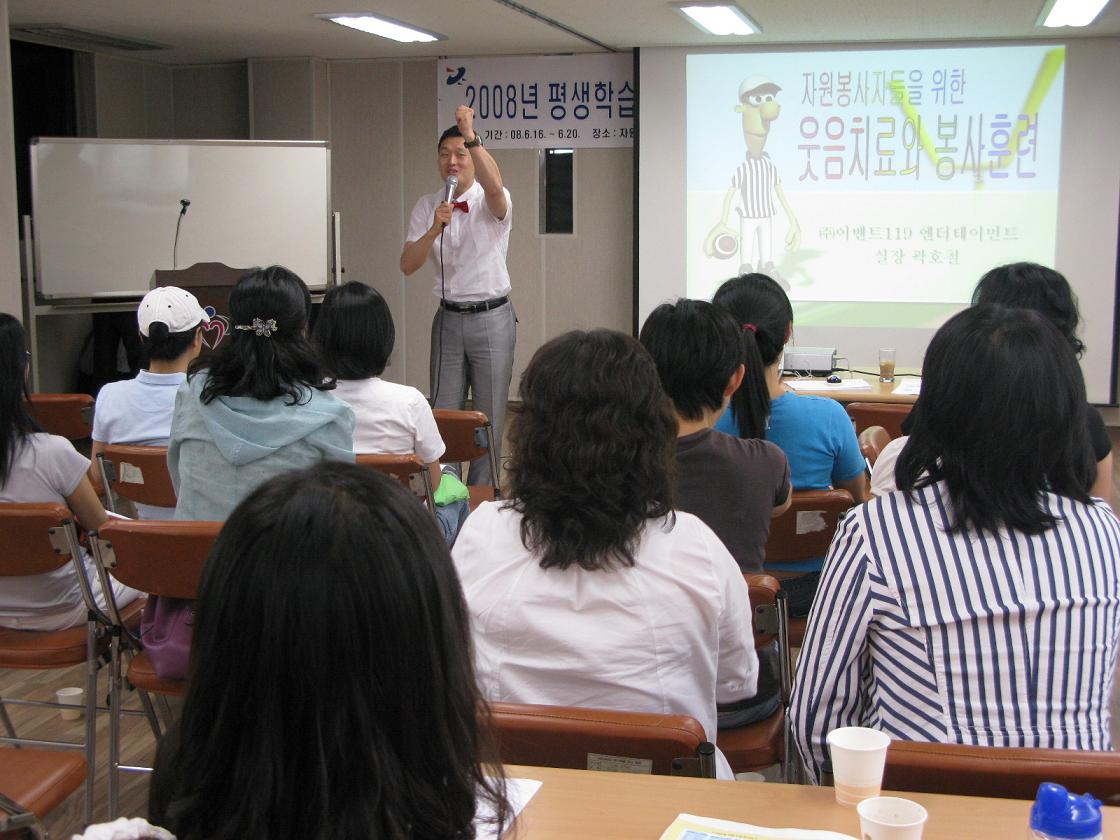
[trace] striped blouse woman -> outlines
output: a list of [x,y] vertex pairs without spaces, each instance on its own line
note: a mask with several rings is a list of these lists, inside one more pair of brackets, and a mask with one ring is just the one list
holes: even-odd
[[792,709],[795,737],[802,756],[814,777],[827,757],[826,734],[838,726],[866,724],[899,739],[987,745],[1111,750],[1109,699],[1120,627],[1120,524],[1107,504],[1088,498],[1095,467],[1084,428],[1085,391],[1074,355],[1055,328],[1035,313],[987,305],[969,308],[946,323],[930,343],[911,437],[897,464],[900,490],[856,509],[841,525],[828,557],[799,662]]

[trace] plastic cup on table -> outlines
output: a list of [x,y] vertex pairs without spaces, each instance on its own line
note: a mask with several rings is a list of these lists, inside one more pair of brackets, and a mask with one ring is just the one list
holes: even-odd
[[860,801],[857,806],[860,822],[860,835],[863,840],[920,840],[928,814],[925,808],[917,803],[903,798],[877,796]]
[[865,799],[879,796],[890,738],[878,730],[862,727],[844,727],[830,731],[826,739],[830,750],[836,800],[839,804],[852,806]]

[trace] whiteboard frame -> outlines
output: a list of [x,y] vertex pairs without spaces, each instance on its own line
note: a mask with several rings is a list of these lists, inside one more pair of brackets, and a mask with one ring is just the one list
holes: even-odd
[[41,262],[40,242],[34,220],[39,186],[38,162],[34,147],[42,143],[80,145],[105,144],[113,145],[243,147],[316,147],[325,149],[326,183],[326,205],[324,209],[325,234],[327,241],[327,263],[325,267],[326,284],[307,284],[310,290],[320,292],[337,284],[340,269],[338,252],[336,246],[340,228],[332,211],[331,149],[329,141],[202,139],[172,139],[53,137],[33,137],[29,144],[30,150],[32,205],[32,251],[34,258],[32,289],[36,303],[45,304],[90,300],[138,300],[145,292],[108,292],[89,295],[45,295],[41,289]]

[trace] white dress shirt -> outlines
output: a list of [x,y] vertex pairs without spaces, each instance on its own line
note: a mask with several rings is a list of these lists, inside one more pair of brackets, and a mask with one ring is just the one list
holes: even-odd
[[[507,209],[503,219],[496,219],[490,212],[482,186],[477,181],[454,201],[467,201],[468,211],[453,210],[451,222],[432,246],[427,258],[434,277],[433,295],[457,302],[483,301],[508,295],[511,288],[506,261],[513,209],[509,191],[504,189]],[[418,241],[431,227],[436,207],[443,201],[442,191],[420,197],[412,210],[406,241]],[[441,238],[444,275],[441,283]]]
[[[452,550],[472,620],[477,673],[484,696],[493,701],[561,705],[693,716],[703,727],[709,741],[717,743],[716,704],[737,701],[755,694],[758,668],[751,627],[752,614],[747,586],[737,564],[712,531],[693,515],[677,511],[675,525],[649,520],[637,546],[634,567],[589,571],[578,567],[541,569],[539,558],[525,548],[520,537],[521,514],[501,503],[484,503],[468,518]],[[717,752],[717,771],[722,779],[732,777],[725,758]]]
[[432,410],[421,393],[412,387],[374,377],[361,380],[338,380],[333,394],[350,405],[355,414],[354,451],[358,453],[407,454],[414,453],[425,465],[437,461],[447,449],[436,424]]

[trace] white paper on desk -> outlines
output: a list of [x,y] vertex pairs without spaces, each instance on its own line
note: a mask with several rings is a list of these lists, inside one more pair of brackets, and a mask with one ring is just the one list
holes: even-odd
[[[506,782],[506,791],[511,811],[510,819],[512,823],[543,784],[541,781],[528,779],[508,778]],[[498,840],[499,836],[493,823],[493,810],[488,802],[480,801],[478,806],[474,822],[476,840]]]
[[871,390],[871,383],[858,377],[853,379],[843,379],[838,383],[830,383],[824,380],[812,379],[800,379],[784,380],[784,384],[796,391],[834,391]]
[[921,377],[907,377],[899,382],[893,391],[894,394],[905,395],[919,395],[921,386]]
[[829,831],[802,829],[775,829],[717,819],[700,817],[687,814],[680,814],[661,836],[660,840],[855,840],[851,836]]

